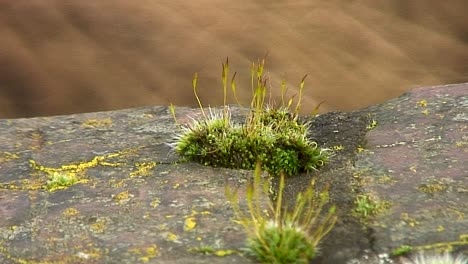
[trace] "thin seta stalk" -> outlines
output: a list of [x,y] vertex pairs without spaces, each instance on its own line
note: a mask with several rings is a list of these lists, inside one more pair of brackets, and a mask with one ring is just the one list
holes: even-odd
[[299,94],[298,101],[295,108],[294,113],[297,115],[300,109],[301,105],[302,98],[304,86],[305,84],[305,79],[306,79],[308,75],[307,74],[302,78],[299,89]]
[[206,122],[208,119],[205,112],[200,100],[199,95],[198,97],[197,89],[198,73],[195,73],[193,78],[192,83],[194,94],[196,98],[201,111],[205,119]]
[[[229,69],[229,60],[227,56],[225,63],[222,63],[222,73],[223,93],[223,116],[224,124],[227,128],[228,122],[228,116],[227,97],[227,81]],[[232,86],[232,81],[231,84]]]

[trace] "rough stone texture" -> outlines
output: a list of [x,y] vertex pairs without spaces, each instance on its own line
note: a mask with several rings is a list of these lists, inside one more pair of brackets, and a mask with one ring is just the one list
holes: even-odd
[[372,230],[372,249],[376,252],[387,252],[402,245],[420,246],[440,250],[453,247],[454,251],[463,251],[467,254],[468,246],[468,97],[468,84],[462,84],[416,89],[401,97],[366,110],[379,122],[378,126],[367,134],[366,150],[359,153],[355,165],[355,178],[359,178],[360,192],[374,194],[379,200],[390,202],[390,208],[375,218],[368,227]]
[[[242,248],[245,235],[240,225],[231,222],[233,214],[224,197],[224,184],[239,185],[241,193],[252,172],[206,167],[192,163],[182,163],[167,144],[178,129],[167,107],[145,107],[118,111],[41,118],[0,120],[0,263],[254,263],[251,259],[236,253],[223,256],[205,255],[190,249],[208,246],[222,254]],[[348,113],[328,113],[311,120],[311,138],[335,152],[329,164],[319,172],[288,178],[286,196],[290,203],[297,192],[303,190],[312,177],[318,180],[318,187],[330,184],[331,199],[338,207],[339,221],[321,245],[321,256],[313,263],[385,263],[385,254],[402,245],[429,246],[438,243],[443,247],[452,246],[455,251],[467,253],[468,207],[467,164],[468,83],[416,89],[394,100],[359,111]],[[353,213],[356,195],[369,194],[390,205],[380,213],[364,220]],[[50,191],[44,189],[49,174],[75,172],[81,181],[65,189]],[[177,107],[177,120],[183,123],[200,116],[199,110]],[[366,127],[375,119],[379,124],[372,130]],[[242,116],[242,109],[234,109],[235,116]]]

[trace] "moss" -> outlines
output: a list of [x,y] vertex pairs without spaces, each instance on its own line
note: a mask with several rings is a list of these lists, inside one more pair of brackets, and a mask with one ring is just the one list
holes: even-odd
[[76,174],[77,173],[67,172],[55,172],[50,175],[49,176],[49,180],[47,181],[46,188],[51,191],[63,188],[65,188],[74,184],[78,181]]
[[403,245],[393,250],[392,253],[393,256],[400,256],[406,254],[410,252],[425,251],[432,250],[436,250],[441,252],[445,251],[446,252],[451,252],[453,251],[455,247],[460,247],[467,246],[468,244],[468,234],[461,234],[458,240],[452,241],[440,242],[432,244],[421,245],[417,246]]
[[335,205],[327,206],[328,210],[324,209],[329,202],[329,195],[327,186],[322,192],[317,192],[315,188],[315,181],[311,181],[307,189],[303,192],[298,193],[293,207],[285,210],[286,206],[283,201],[285,178],[282,174],[279,178],[279,183],[277,195],[274,201],[265,198],[269,197],[270,182],[262,178],[260,164],[257,162],[253,183],[249,184],[246,191],[247,209],[241,209],[238,192],[233,190],[230,186],[226,185],[226,196],[233,210],[235,217],[235,221],[243,226],[247,235],[247,245],[246,252],[261,263],[310,263],[311,259],[317,256],[319,243],[333,227],[337,219]]
[[189,160],[200,162],[201,164],[219,167],[246,169],[254,169],[257,158],[261,161],[264,169],[274,176],[282,172],[289,176],[305,171],[309,171],[321,167],[327,159],[320,148],[306,137],[307,130],[305,125],[299,124],[295,118],[287,116],[279,116],[276,110],[267,109],[251,118],[260,119],[253,129],[248,129],[244,126],[225,122],[221,119],[213,119],[200,123],[189,129],[181,136],[176,147],[176,151]]
[[[300,104],[300,98],[294,110],[292,110],[291,99],[287,105],[283,104],[279,107],[268,106],[264,104],[266,91],[266,80],[262,73],[264,64],[260,62],[256,71],[252,70],[252,81],[257,75],[257,87],[254,91],[251,110],[243,124],[232,122],[230,109],[225,105],[221,111],[211,110],[209,117],[199,103],[204,117],[201,121],[195,121],[191,124],[184,127],[182,133],[176,137],[174,145],[175,151],[188,160],[211,166],[253,170],[257,161],[262,162],[262,169],[273,175],[278,176],[281,172],[288,176],[317,169],[327,161],[327,155],[316,143],[308,139],[308,125],[298,121],[298,115],[297,111]],[[227,61],[223,68],[223,84],[226,85]],[[196,79],[194,79],[194,90],[198,101],[201,102],[196,94]],[[301,84],[300,95],[302,94],[303,80]],[[173,105],[171,111],[175,117]]]
[[382,201],[378,200],[373,196],[370,194],[361,194],[356,196],[355,202],[355,206],[354,213],[356,214],[360,217],[364,219],[381,213],[390,207],[390,203],[387,201]]
[[408,245],[403,245],[397,248],[392,251],[392,256],[400,256],[408,253],[412,251],[413,249],[414,248]]

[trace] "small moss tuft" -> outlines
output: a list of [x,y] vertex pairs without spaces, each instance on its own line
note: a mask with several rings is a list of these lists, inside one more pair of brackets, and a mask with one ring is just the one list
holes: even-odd
[[329,196],[327,188],[320,192],[315,191],[315,183],[313,179],[306,190],[297,194],[295,203],[292,208],[288,208],[283,202],[283,193],[285,186],[285,178],[282,173],[279,178],[276,201],[268,200],[267,205],[263,204],[264,198],[269,196],[270,181],[261,177],[261,164],[257,162],[253,181],[247,187],[246,193],[247,209],[241,208],[237,190],[232,189],[229,185],[226,185],[226,196],[233,210],[235,217],[235,221],[243,226],[247,234],[247,253],[261,263],[275,263],[279,264],[300,263],[310,263],[310,260],[318,255],[318,244],[333,227],[337,219],[336,214],[336,209],[334,205],[328,206]]

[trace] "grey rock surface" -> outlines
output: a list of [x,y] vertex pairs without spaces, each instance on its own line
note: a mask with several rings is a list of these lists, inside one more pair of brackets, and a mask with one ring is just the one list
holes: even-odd
[[[241,192],[252,172],[210,167],[181,161],[168,145],[178,129],[167,107],[155,106],[116,111],[38,118],[0,120],[0,263],[255,263],[239,252],[245,239],[243,228],[232,221],[233,214],[224,196],[225,184],[238,185]],[[311,138],[334,152],[329,164],[319,172],[287,178],[286,198],[290,203],[299,191],[303,191],[312,177],[318,180],[318,188],[329,183],[332,202],[337,205],[339,221],[320,246],[321,256],[312,263],[395,263],[402,259],[386,257],[395,249],[403,245],[436,250],[447,248],[466,254],[468,249],[468,170],[467,166],[468,154],[468,84],[455,85],[419,88],[380,105],[349,113],[328,113],[311,120]],[[385,205],[377,214],[364,218],[355,213],[356,197],[368,195]],[[64,189],[45,190],[49,176],[55,173],[77,175],[79,182]],[[176,109],[178,121],[184,123],[201,116],[199,110],[181,107]],[[218,254],[201,254],[202,247],[214,249]],[[242,116],[242,109],[234,109],[234,116]]]

